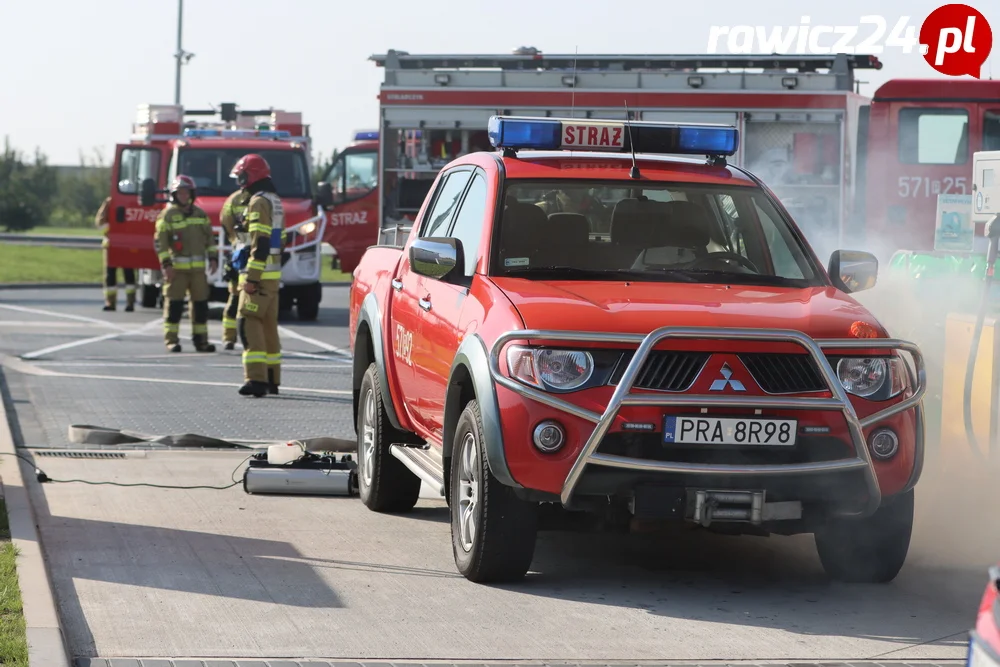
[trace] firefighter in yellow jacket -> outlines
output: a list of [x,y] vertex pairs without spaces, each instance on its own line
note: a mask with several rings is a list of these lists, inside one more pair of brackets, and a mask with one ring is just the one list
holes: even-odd
[[173,181],[170,191],[172,203],[163,210],[157,218],[155,244],[165,281],[164,290],[164,328],[166,345],[169,351],[180,352],[179,333],[186,295],[190,296],[190,313],[192,324],[192,341],[197,352],[214,352],[216,347],[208,342],[208,303],[210,289],[205,268],[207,258],[212,274],[217,270],[217,248],[209,219],[204,210],[194,204],[197,195],[195,182],[187,175],[178,175]]
[[[230,245],[235,249],[239,243],[247,243],[247,230],[245,222],[246,205],[251,196],[245,189],[241,188],[229,196],[223,205],[220,215],[220,223],[225,231]],[[239,273],[230,259],[227,264],[224,278],[228,284],[229,296],[222,317],[224,347],[227,351],[234,349],[237,338],[237,319],[240,290],[238,281]]]
[[[109,213],[112,198],[107,196],[101,205],[95,217],[95,226],[103,231],[102,247],[104,275],[104,292],[105,300],[104,311],[115,311],[117,306],[117,275],[118,269],[109,265],[109,242],[108,233],[110,224]],[[136,285],[135,270],[131,268],[122,268],[122,272],[125,284],[126,302],[125,311],[133,312],[136,296]]]
[[280,383],[281,348],[278,330],[279,295],[281,272],[281,255],[284,237],[284,215],[282,203],[275,190],[268,163],[259,154],[248,154],[239,160],[230,174],[250,196],[246,211],[248,243],[234,254],[234,263],[240,271],[240,293],[238,309],[238,328],[244,349],[243,360],[245,384],[239,389],[239,395],[261,397],[268,393],[277,394]]

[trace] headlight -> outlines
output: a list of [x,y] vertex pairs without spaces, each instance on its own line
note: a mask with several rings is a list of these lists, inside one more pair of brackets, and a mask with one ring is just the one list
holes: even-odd
[[897,357],[863,357],[859,358],[841,358],[836,365],[837,376],[845,390],[850,394],[872,400],[885,400],[893,397],[902,392],[905,386],[906,370],[901,359]]
[[298,229],[297,232],[303,235],[307,235],[313,233],[317,228],[317,224],[314,222],[309,222]]
[[508,368],[512,377],[526,384],[542,389],[553,389],[559,391],[569,391],[579,388],[588,382],[594,371],[594,361],[590,352],[575,350],[537,349],[520,346],[511,346],[507,353]]

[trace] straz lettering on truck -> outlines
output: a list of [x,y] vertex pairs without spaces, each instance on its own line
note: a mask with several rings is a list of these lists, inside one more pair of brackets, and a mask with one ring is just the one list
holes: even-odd
[[898,195],[903,198],[929,197],[941,194],[967,194],[967,177],[946,177],[934,180],[929,177],[909,176],[900,176],[898,180]]
[[357,211],[351,212],[329,213],[331,226],[363,225],[368,223],[367,215],[367,211]]
[[159,209],[151,208],[127,208],[125,211],[125,222],[138,222],[142,221],[149,222],[155,222],[159,213]]
[[412,331],[407,330],[401,324],[396,324],[396,334],[394,338],[394,355],[401,360],[408,366],[412,366],[411,356],[413,341],[413,336]]
[[563,129],[562,144],[563,148],[624,148],[623,126],[579,126],[567,124]]

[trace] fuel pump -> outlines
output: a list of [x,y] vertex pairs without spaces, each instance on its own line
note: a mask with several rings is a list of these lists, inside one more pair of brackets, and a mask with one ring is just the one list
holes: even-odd
[[966,367],[964,390],[963,417],[966,434],[970,448],[976,457],[983,462],[993,461],[1000,458],[1000,443],[998,443],[998,410],[1000,410],[1000,338],[994,329],[993,342],[992,366],[988,385],[990,398],[988,441],[985,447],[980,444],[975,434],[972,413],[972,403],[976,365],[984,323],[991,306],[992,286],[1000,241],[1000,217],[995,216],[985,224],[985,232],[988,242],[986,274],[983,283],[979,309],[973,331]]

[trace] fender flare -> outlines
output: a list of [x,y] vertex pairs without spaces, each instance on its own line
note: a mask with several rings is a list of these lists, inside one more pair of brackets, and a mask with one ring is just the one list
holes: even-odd
[[[374,292],[370,292],[363,300],[358,317],[359,329],[361,323],[367,324],[371,333],[375,365],[378,376],[383,405],[391,425],[398,430],[403,430],[395,410],[390,391],[385,365],[383,345],[384,338],[378,301]],[[358,358],[355,352],[355,360]],[[355,351],[357,348],[355,340]]]
[[505,486],[521,488],[511,475],[506,458],[500,419],[500,412],[495,385],[490,372],[489,357],[485,343],[478,334],[471,334],[464,338],[457,351],[449,373],[448,390],[444,416],[444,438],[443,449],[445,457],[450,457],[454,438],[447,435],[453,432],[465,405],[459,405],[457,400],[452,400],[452,393],[457,381],[456,376],[464,371],[472,379],[472,388],[479,406],[485,439],[484,446],[490,471]]

